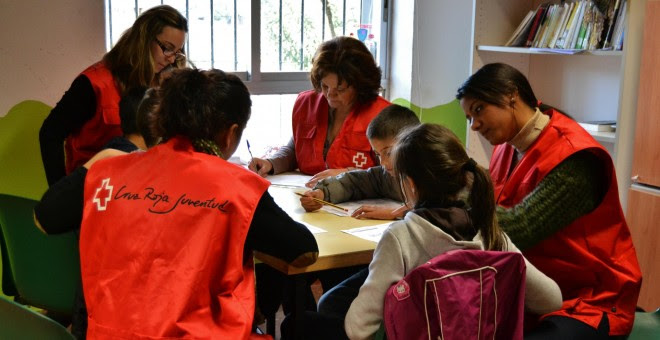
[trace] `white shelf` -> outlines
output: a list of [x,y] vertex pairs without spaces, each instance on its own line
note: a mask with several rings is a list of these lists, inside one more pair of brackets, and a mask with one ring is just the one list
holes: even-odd
[[600,142],[615,143],[615,132],[600,132],[588,131],[594,138],[595,139]]
[[575,52],[573,53],[566,53],[570,51],[556,50],[555,49],[556,53],[546,49],[533,49],[525,47],[510,47],[486,45],[478,45],[476,50],[482,51],[486,51],[507,53],[530,54],[559,55],[585,55],[608,56],[622,56],[623,52],[619,50],[570,50]]

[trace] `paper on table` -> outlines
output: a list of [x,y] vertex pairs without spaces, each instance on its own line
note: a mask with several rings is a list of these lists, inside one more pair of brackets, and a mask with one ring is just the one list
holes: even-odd
[[274,175],[270,175],[265,178],[270,181],[272,185],[279,186],[300,187],[304,188],[306,183],[312,178],[312,176],[304,175],[298,172],[287,172],[282,174]]
[[301,223],[307,227],[309,231],[313,234],[317,234],[327,232],[326,230],[320,228],[309,224],[305,222],[299,222]]
[[354,211],[360,207],[364,205],[372,205],[381,207],[386,208],[390,208],[394,210],[400,207],[402,204],[398,202],[392,200],[386,199],[367,199],[355,201],[345,202],[336,205],[338,205],[349,210],[347,212],[328,206],[324,205],[320,210],[340,216],[351,216]]
[[374,242],[378,243],[380,240],[384,232],[389,226],[392,223],[391,222],[370,226],[355,228],[345,230],[341,230],[344,232],[363,239]]

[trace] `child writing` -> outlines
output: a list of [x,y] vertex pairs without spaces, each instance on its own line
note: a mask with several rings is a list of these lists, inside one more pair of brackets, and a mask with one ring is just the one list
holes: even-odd
[[[397,134],[406,128],[418,125],[420,122],[416,115],[409,109],[398,105],[392,104],[381,111],[369,124],[366,133],[373,150],[380,161],[380,165],[364,170],[356,170],[344,173],[334,177],[329,177],[318,182],[312,191],[307,191],[301,199],[301,205],[308,212],[320,209],[323,205],[311,198],[315,198],[335,203],[372,198],[387,198],[400,202],[404,201],[400,189],[392,175],[393,170],[390,155]],[[408,208],[404,205],[394,210],[376,206],[364,205],[354,211],[352,217],[390,220],[403,217]]]
[[[402,189],[407,204],[413,207],[403,220],[395,222],[385,231],[375,250],[367,278],[349,309],[345,319],[345,331],[350,339],[363,339],[373,337],[383,320],[383,306],[385,293],[391,285],[397,282],[415,268],[436,256],[454,249],[478,249],[520,252],[504,233],[499,229],[495,215],[495,207],[492,184],[487,171],[476,164],[467,154],[457,137],[447,128],[433,124],[424,124],[403,132],[393,150],[393,161],[395,176]],[[561,293],[557,284],[526,261],[526,282],[525,305],[528,312],[542,314],[561,308]]]

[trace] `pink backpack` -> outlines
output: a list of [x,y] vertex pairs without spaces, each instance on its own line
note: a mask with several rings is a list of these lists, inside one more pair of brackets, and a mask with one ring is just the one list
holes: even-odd
[[387,339],[442,339],[446,340],[459,339],[522,339],[525,286],[525,263],[522,255],[518,253],[493,251],[469,250],[453,250],[435,257],[428,262],[416,268],[389,289],[385,297],[384,312]]

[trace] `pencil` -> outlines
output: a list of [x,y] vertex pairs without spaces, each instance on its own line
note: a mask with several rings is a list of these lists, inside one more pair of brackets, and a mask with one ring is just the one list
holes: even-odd
[[[333,207],[339,209],[343,211],[348,212],[348,209],[342,207],[334,204],[317,198],[311,197],[310,198],[319,203]],[[302,197],[310,197],[308,196],[304,196],[306,195],[296,192],[294,193]]]

